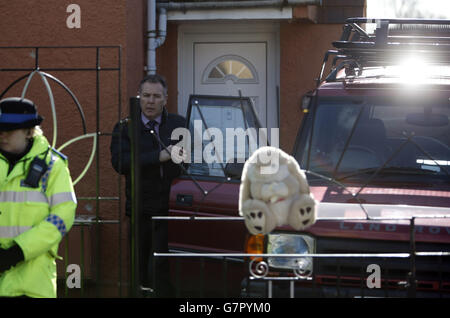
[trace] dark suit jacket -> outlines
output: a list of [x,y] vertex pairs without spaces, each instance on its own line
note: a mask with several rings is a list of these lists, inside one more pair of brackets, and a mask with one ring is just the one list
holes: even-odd
[[[140,158],[142,177],[142,187],[143,209],[143,214],[155,215],[164,214],[168,209],[170,186],[174,178],[178,176],[181,172],[181,168],[170,160],[163,163],[159,163],[159,145],[156,137],[149,132],[140,120]],[[112,139],[110,147],[111,153],[111,161],[115,170],[126,177],[126,211],[127,215],[131,215],[131,149],[130,140],[128,132],[128,119],[124,119],[115,125]],[[162,115],[162,119],[159,129],[159,136],[162,142],[167,146],[178,143],[170,139],[173,130],[180,127],[186,127],[186,122],[184,117],[174,114],[169,114],[164,107]],[[163,174],[162,178],[160,171],[162,166]],[[121,144],[121,152],[119,152],[120,146]]]

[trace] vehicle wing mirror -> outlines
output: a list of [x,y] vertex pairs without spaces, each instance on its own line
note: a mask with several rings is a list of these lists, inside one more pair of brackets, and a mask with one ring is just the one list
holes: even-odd
[[302,98],[301,107],[303,112],[306,113],[309,111],[313,97],[313,93],[312,91],[308,91]]

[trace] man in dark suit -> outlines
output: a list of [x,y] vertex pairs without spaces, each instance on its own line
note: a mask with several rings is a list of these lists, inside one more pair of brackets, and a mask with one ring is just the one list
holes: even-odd
[[[140,266],[143,285],[154,287],[157,296],[163,297],[172,296],[169,279],[169,268],[167,258],[156,258],[156,281],[152,282],[153,265],[151,249],[152,243],[152,233],[155,238],[154,247],[156,252],[167,252],[168,246],[168,227],[166,221],[155,221],[155,233],[152,232],[152,216],[168,216],[168,205],[171,181],[181,173],[181,168],[171,160],[172,145],[178,142],[171,140],[171,134],[174,129],[186,126],[185,118],[179,115],[168,113],[166,108],[167,98],[167,85],[165,79],[159,75],[148,75],[141,81],[139,90],[141,111],[140,134],[138,144],[140,148],[140,160],[142,176],[142,203],[143,211],[141,228],[140,255],[141,262]],[[126,215],[131,216],[131,147],[126,118],[115,125],[111,145],[111,161],[115,171],[126,176]]]

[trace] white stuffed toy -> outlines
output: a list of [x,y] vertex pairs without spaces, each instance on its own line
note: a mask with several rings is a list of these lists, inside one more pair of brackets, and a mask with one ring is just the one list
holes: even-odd
[[278,148],[270,147],[261,147],[254,152],[244,165],[240,187],[239,206],[239,215],[244,216],[246,227],[252,235],[269,233],[278,226],[289,225],[296,230],[302,230],[314,224],[316,217],[316,202],[310,192],[306,177],[295,159]]

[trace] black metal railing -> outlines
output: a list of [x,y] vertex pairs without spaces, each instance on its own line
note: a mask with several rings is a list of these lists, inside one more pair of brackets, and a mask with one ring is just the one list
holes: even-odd
[[[227,253],[219,253],[204,251],[172,251],[168,253],[154,253],[154,257],[166,257],[172,259],[176,268],[175,282],[180,282],[179,272],[183,262],[190,262],[198,265],[199,273],[190,273],[197,282],[198,289],[194,294],[203,297],[210,297],[220,295],[237,295],[247,297],[444,297],[450,297],[450,245],[443,243],[431,243],[415,242],[415,222],[416,218],[448,219],[450,215],[437,215],[433,216],[422,216],[391,218],[375,217],[377,221],[410,220],[410,241],[394,241],[321,237],[316,237],[316,252],[311,254]],[[226,284],[216,284],[216,290],[205,289],[204,281],[222,274],[224,282],[230,281],[227,271],[210,273],[207,278],[209,262],[215,262],[218,269],[217,262],[223,262],[227,268],[231,260],[240,265],[242,282],[240,291],[228,290]],[[314,259],[314,267],[312,276],[302,276],[284,269],[270,268],[267,258],[300,258],[305,256]],[[174,222],[206,221],[231,222],[244,222],[242,217],[169,217],[153,217],[154,223],[163,220]],[[367,270],[371,264],[377,265],[379,269],[379,286],[371,287],[367,281],[371,272]],[[318,218],[316,222],[329,221],[355,220],[355,218],[340,218]],[[184,296],[181,286],[177,286],[177,296]]]

